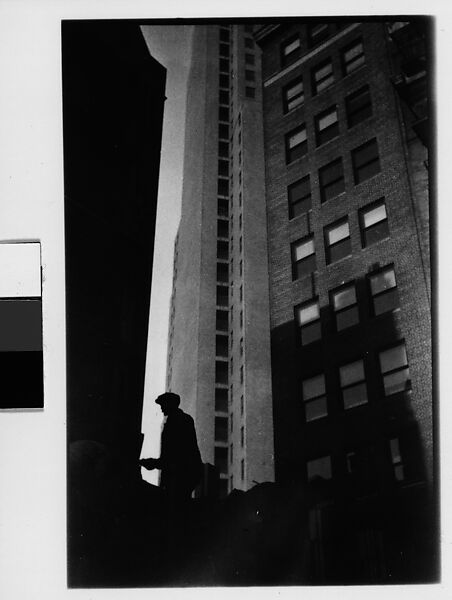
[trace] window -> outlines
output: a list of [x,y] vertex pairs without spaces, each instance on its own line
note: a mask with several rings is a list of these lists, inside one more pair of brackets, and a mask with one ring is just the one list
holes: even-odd
[[349,479],[354,484],[359,486],[361,493],[367,493],[375,488],[376,481],[374,476],[375,470],[375,462],[373,456],[372,447],[360,447],[347,452],[346,457],[346,468]]
[[399,440],[398,438],[390,439],[390,447],[393,470],[394,476],[397,481],[403,481],[405,478],[404,467],[401,456]]
[[228,28],[220,28],[220,41],[227,42],[228,42],[230,37],[230,33]]
[[289,163],[302,156],[307,153],[307,141],[306,128],[304,124],[296,129],[291,131],[285,136],[286,150],[286,162]]
[[227,179],[218,179],[218,184],[217,189],[218,195],[223,196],[228,196],[229,190],[229,183]]
[[373,312],[375,316],[392,311],[399,308],[399,300],[394,267],[390,266],[376,273],[369,275],[370,288],[373,302]]
[[295,307],[295,319],[300,329],[301,345],[307,345],[321,338],[321,324],[318,299]]
[[229,125],[227,124],[222,123],[220,124],[219,125],[219,138],[222,138],[227,140],[229,137]]
[[308,175],[303,178],[295,182],[288,187],[289,216],[290,220],[311,210],[312,205],[311,200],[310,175]]
[[335,106],[319,114],[315,119],[316,135],[317,146],[321,145],[338,136],[339,132],[338,116],[336,106]]
[[229,72],[229,59],[227,58],[220,58],[219,63],[219,70],[227,73]]
[[215,417],[215,428],[214,433],[215,441],[222,442],[227,442],[228,432],[228,421],[227,417]]
[[302,382],[302,389],[305,412],[305,419],[309,422],[328,415],[325,386],[325,379],[323,374],[320,375],[307,379]]
[[319,183],[320,187],[321,201],[324,202],[340,194],[345,190],[345,186],[343,168],[342,158],[338,158],[319,169]]
[[231,378],[233,374],[233,358],[231,355],[230,362],[230,368]]
[[229,158],[229,143],[227,142],[222,142],[220,141],[218,147],[219,145],[219,150],[218,152],[220,157]]
[[301,105],[304,101],[304,89],[302,77],[289,84],[283,88],[283,109],[285,113],[286,113]]
[[218,174],[221,176],[227,177],[228,176],[229,168],[229,162],[226,160],[221,160],[221,158],[218,162]]
[[228,236],[228,222],[225,220],[218,220],[217,223],[217,235],[218,237],[227,238]]
[[243,458],[241,461],[241,478],[243,482],[245,478],[245,462]]
[[361,40],[357,40],[345,48],[342,52],[342,60],[343,70],[344,76],[349,74],[357,69],[365,63],[365,59],[363,45]]
[[247,81],[254,82],[255,80],[255,72],[252,70],[246,69],[245,72],[245,78]]
[[243,365],[241,365],[240,370],[240,384],[242,384],[243,386],[244,380],[244,369]]
[[242,425],[240,435],[240,440],[241,446],[243,449],[244,445],[244,437],[245,439],[244,432],[244,428]]
[[228,366],[227,362],[222,362],[216,361],[215,366],[215,383],[223,384],[227,385],[228,383]]
[[362,359],[339,367],[340,381],[344,406],[345,410],[367,403],[367,389],[365,379],[364,364]]
[[223,283],[227,283],[228,281],[228,268],[227,264],[221,263],[217,263],[217,273],[216,278],[217,276],[217,282]]
[[250,65],[254,65],[255,63],[255,58],[254,54],[246,53],[245,54],[245,64]]
[[297,35],[284,42],[281,47],[281,60],[282,66],[286,66],[290,64],[296,60],[300,56],[301,50],[301,45],[299,36]]
[[331,460],[330,456],[325,456],[318,458],[314,459],[307,462],[307,473],[308,483],[318,478],[328,480],[332,478]]
[[221,57],[229,57],[229,44],[224,43],[220,43],[219,48],[219,53]]
[[372,116],[372,108],[370,92],[368,86],[364,86],[355,92],[346,97],[346,110],[348,127],[350,128],[359,123]]
[[215,411],[220,412],[228,412],[228,394],[227,389],[221,388],[215,388]]
[[229,75],[227,74],[220,74],[219,77],[219,86],[223,88],[229,88]]
[[227,336],[221,335],[217,335],[216,338],[216,356],[225,357],[227,357],[228,353],[228,340]]
[[229,211],[229,205],[227,200],[226,199],[218,198],[217,203],[217,212],[218,216],[228,217]]
[[293,281],[311,273],[316,270],[316,261],[314,240],[312,237],[298,241],[293,243],[291,247],[292,257],[292,275]]
[[219,331],[227,331],[228,329],[228,311],[218,310],[216,312],[216,330]]
[[214,450],[214,461],[215,465],[220,473],[227,473],[227,448],[223,447],[216,446]]
[[402,391],[411,389],[411,384],[405,344],[401,344],[379,353],[380,368],[383,379],[385,397]]
[[244,348],[244,341],[242,337],[240,340],[239,349],[240,347],[240,356],[243,356]]
[[224,260],[228,260],[229,252],[229,245],[227,241],[217,241],[217,259]]
[[241,285],[239,289],[239,298],[240,302],[243,302],[243,286]]
[[246,97],[255,99],[255,88],[253,87],[246,86],[245,89],[245,93]]
[[224,106],[219,106],[219,120],[224,122],[228,121],[229,117],[229,111],[228,107]]
[[242,417],[244,413],[244,396],[242,395],[240,399],[240,413]]
[[220,90],[219,95],[219,100],[220,104],[229,104],[229,91],[225,90]]
[[333,25],[330,23],[320,23],[318,24],[308,25],[307,28],[308,46],[311,47],[318,45],[332,35],[333,31]]
[[331,303],[335,314],[336,326],[337,331],[341,331],[358,323],[359,321],[359,317],[357,301],[355,284],[352,283],[331,292]]
[[374,138],[352,151],[352,156],[355,184],[358,184],[380,172],[380,164],[377,140]]
[[[233,462],[233,444],[231,444],[230,447],[230,464],[234,463]],[[231,419],[231,423],[232,425],[232,421]],[[232,488],[232,483],[231,486]]]
[[253,39],[249,37],[245,37],[244,41],[245,47],[246,48],[251,49],[254,47],[254,43]]
[[240,311],[240,318],[239,320],[240,328],[243,329],[243,311]]
[[339,260],[351,254],[351,242],[348,219],[343,219],[343,220],[325,228],[325,235],[326,257],[327,264],[330,264]]
[[334,82],[334,75],[332,63],[331,59],[326,60],[313,69],[312,74],[312,91],[313,95],[317,94],[324,90],[330,87]]
[[387,214],[384,199],[381,199],[376,202],[369,205],[360,210],[359,217],[361,232],[362,248],[372,245],[382,239],[389,237],[389,228]]
[[240,259],[239,268],[240,277],[243,277],[243,261],[241,260]]
[[216,291],[216,304],[219,306],[223,307],[227,307],[228,305],[228,287],[226,286],[217,286]]

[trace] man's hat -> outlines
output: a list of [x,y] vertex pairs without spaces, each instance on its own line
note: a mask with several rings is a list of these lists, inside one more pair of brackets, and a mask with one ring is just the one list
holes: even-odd
[[168,406],[178,407],[180,403],[180,396],[177,394],[171,392],[167,392],[158,396],[156,400],[155,399],[155,403],[160,405],[165,404],[170,405]]

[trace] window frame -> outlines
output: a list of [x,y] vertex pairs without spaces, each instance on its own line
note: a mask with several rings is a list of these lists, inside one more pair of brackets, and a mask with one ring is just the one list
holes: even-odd
[[[301,54],[301,38],[300,33],[296,33],[285,40],[281,43],[280,48],[280,56],[281,66],[285,67],[291,64],[296,61]],[[284,50],[295,42],[299,42],[294,49],[287,53]]]
[[[364,358],[357,358],[359,359],[339,365],[338,369],[342,400],[344,410],[348,411],[354,408],[368,404],[368,394],[365,363]],[[343,383],[342,370],[357,364],[361,362],[362,370],[362,377],[347,383]],[[357,402],[347,402],[345,392],[358,388],[363,388],[365,399],[362,399]]]
[[[379,351],[378,356],[384,396],[387,397],[393,396],[397,394],[408,392],[412,389],[408,356],[405,341],[401,339],[399,342],[383,349]],[[401,347],[403,347],[406,360],[405,364],[384,371],[382,364],[382,355]],[[408,376],[405,380],[405,384],[403,389],[397,389],[393,391],[387,392],[386,381],[391,377],[406,370]]]
[[[321,202],[322,204],[336,197],[345,192],[345,180],[343,162],[343,157],[338,157],[319,168],[318,173],[319,186]],[[328,174],[328,170],[335,171],[333,170],[340,165],[340,175],[330,180]],[[330,192],[326,191],[330,189],[336,190],[335,189],[339,182],[343,182],[340,185],[340,189],[333,191],[333,195],[329,195]],[[325,182],[325,180],[328,175],[328,178]]]
[[329,472],[329,476],[325,478],[320,476],[317,476],[324,481],[329,481],[333,478],[332,459],[331,454],[326,454],[328,455],[323,455],[306,461],[306,470],[307,480],[308,484],[311,483],[317,474],[309,475],[309,465],[313,465],[313,463],[318,463],[324,459],[328,459],[329,466],[328,467]]
[[[317,266],[315,244],[315,240],[312,234],[291,243],[292,274],[292,281],[298,280],[309,275],[317,270]],[[297,247],[300,247],[304,245],[308,245],[312,241],[312,251],[301,258],[297,259],[296,254]],[[300,270],[303,264],[309,266],[304,270]]]
[[[326,387],[325,373],[319,373],[319,374],[306,378],[301,381],[301,387],[305,421],[308,423],[324,418],[328,416],[328,411]],[[306,397],[305,386],[304,384],[320,378],[320,376],[323,380],[323,392],[312,396]],[[309,417],[308,405],[320,404],[322,406],[321,411],[323,413],[316,416]]]
[[[373,110],[372,99],[369,85],[366,84],[345,97],[345,102],[347,121],[347,125],[349,129],[355,126],[373,116]],[[364,98],[364,102],[356,107],[352,108],[351,103],[359,100]],[[356,114],[359,117],[356,119]],[[363,112],[364,116],[361,116]]]
[[[298,339],[302,346],[307,346],[322,339],[322,328],[320,308],[319,300],[317,297],[316,299],[307,301],[297,305],[294,308],[294,316],[295,322],[298,332]],[[317,310],[317,315],[303,323],[300,323],[299,312],[298,311],[315,306]]]
[[[316,145],[318,147],[326,143],[335,138],[339,135],[339,125],[338,108],[336,104],[316,115],[314,120],[315,124]],[[334,122],[320,129],[321,120],[328,116],[334,114],[336,118]]]
[[[289,221],[312,210],[312,197],[310,179],[310,174],[308,174],[287,186],[287,192],[289,215]],[[295,195],[295,190],[301,186],[303,186],[301,189],[301,196]]]
[[[307,132],[306,125],[307,124],[303,123],[298,126],[285,134],[285,148],[286,164],[291,164],[296,160],[306,155],[308,150],[307,139]],[[304,131],[304,139],[300,142],[299,142],[294,146],[290,147],[290,140]]]
[[[341,59],[343,74],[344,77],[354,72],[366,64],[366,60],[363,41],[363,37],[359,37],[351,42],[341,49]],[[349,60],[347,60],[346,55],[349,52],[360,45],[361,45],[361,53]],[[355,63],[359,63],[354,66],[350,70],[350,65],[354,65]]]
[[[400,302],[398,290],[397,279],[394,264],[390,264],[373,272],[368,273],[367,277],[368,279],[368,284],[369,294],[372,300],[372,316],[377,317],[381,315],[391,313],[399,309],[400,309]],[[374,293],[372,282],[372,280],[387,273],[391,272],[392,271],[395,284]],[[390,297],[391,299],[392,308],[381,310],[376,307],[375,299],[385,298]]]
[[[352,281],[344,284],[334,289],[329,292],[330,302],[335,318],[335,323],[336,331],[339,332],[359,324],[360,320],[358,299],[356,282]],[[335,295],[346,292],[349,288],[354,290],[354,297],[355,301],[340,308],[336,308]],[[355,320],[349,324],[340,325],[341,320],[345,321],[344,316],[348,317],[348,315],[356,315],[356,320]]]
[[[333,63],[331,57],[324,60],[311,69],[311,91],[313,96],[317,95],[326,90],[330,88],[335,82],[334,70]],[[317,73],[328,65],[332,66],[331,67],[330,71],[325,75],[320,78],[317,78]]]
[[[381,172],[380,153],[377,138],[375,137],[369,140],[368,140],[356,148],[354,148],[351,152],[354,180],[355,185],[358,185],[380,173]],[[358,165],[358,157],[360,152],[363,153],[372,146],[374,146],[376,150],[376,154],[372,157],[366,159],[361,165],[361,158],[360,156]],[[365,169],[369,168],[369,165],[377,164],[377,169],[370,172],[370,173],[363,177],[359,175]]]
[[[303,77],[299,76],[290,82],[282,88],[283,104],[283,109],[284,115],[294,110],[303,104],[305,99]],[[301,84],[301,91],[293,96],[294,97],[289,98],[289,92]],[[293,105],[294,101],[297,104]]]
[[[351,255],[352,253],[352,248],[350,226],[348,216],[346,216],[324,227],[325,254],[326,264],[329,265],[333,264]],[[334,242],[330,242],[329,235],[336,229],[338,229],[346,224],[347,225],[348,235]],[[333,256],[337,254],[338,252],[339,256]],[[343,248],[345,248],[345,254],[344,252]]]
[[[372,245],[390,237],[389,221],[386,206],[385,198],[383,197],[359,209],[359,220],[361,235],[361,242],[362,248],[366,248],[372,246]],[[366,215],[382,206],[384,207],[385,218],[381,219],[370,225],[366,226],[365,221]],[[381,233],[378,232],[382,229]]]

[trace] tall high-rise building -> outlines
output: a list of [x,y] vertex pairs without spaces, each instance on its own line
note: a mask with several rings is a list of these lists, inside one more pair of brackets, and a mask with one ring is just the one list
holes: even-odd
[[309,515],[310,552],[307,570],[312,582],[409,581],[433,578],[436,563],[435,486],[432,386],[429,198],[428,21],[419,18],[404,22],[321,22],[317,20],[271,24],[196,27],[192,71],[189,84],[182,216],[175,248],[174,281],[170,322],[167,387],[180,393],[195,418],[204,462],[214,462],[221,472],[224,489],[248,489],[255,482],[275,480],[281,484],[302,484],[317,498]]

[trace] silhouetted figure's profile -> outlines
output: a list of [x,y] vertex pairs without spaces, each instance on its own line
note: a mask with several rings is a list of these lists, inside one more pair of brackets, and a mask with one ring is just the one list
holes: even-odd
[[140,464],[149,470],[157,468],[161,470],[160,487],[166,491],[170,500],[188,500],[192,492],[202,477],[202,463],[197,441],[193,418],[179,409],[180,399],[178,394],[168,392],[158,396],[155,402],[160,405],[162,411],[166,418],[161,437],[161,454],[159,459],[141,459]]

